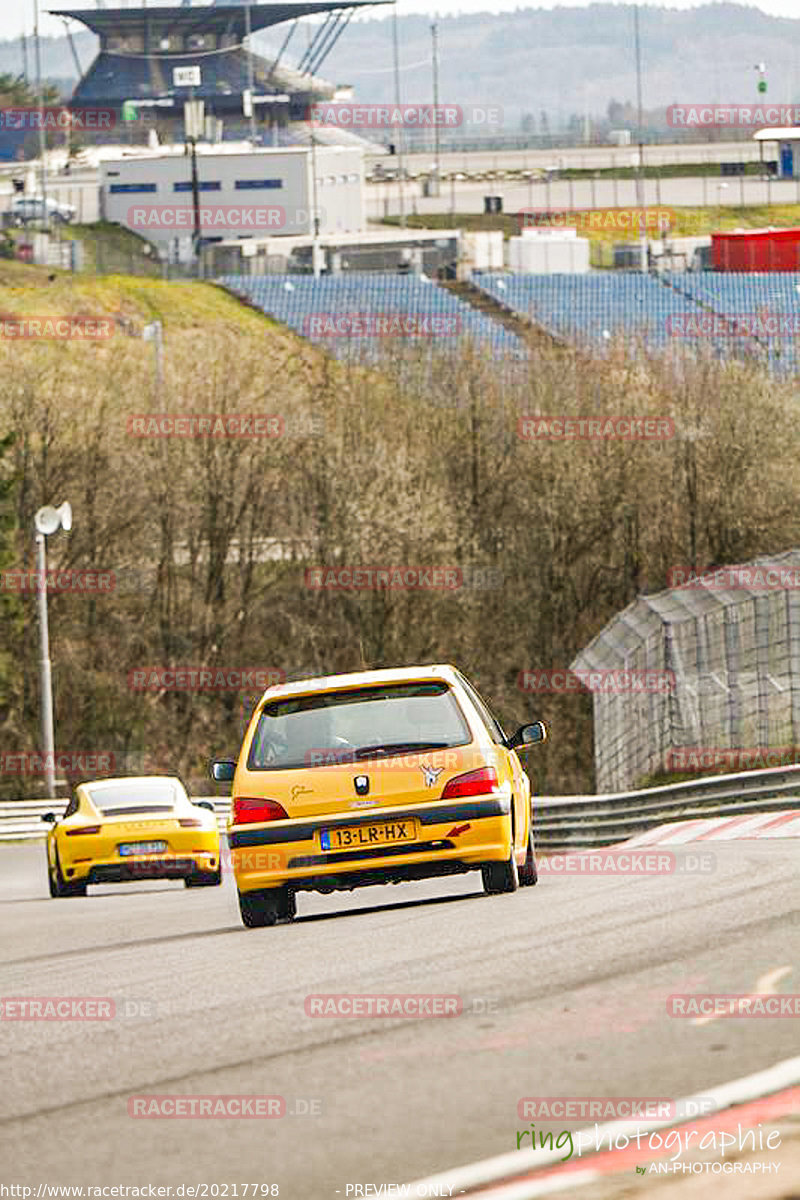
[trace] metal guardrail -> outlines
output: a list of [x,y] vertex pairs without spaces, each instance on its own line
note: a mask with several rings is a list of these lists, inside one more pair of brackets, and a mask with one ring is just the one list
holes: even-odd
[[[708,777],[703,779],[624,793],[577,796],[536,796],[533,803],[536,846],[539,851],[556,851],[568,848],[608,846],[664,823],[715,816],[733,816],[768,810],[777,811],[800,809],[800,765]],[[49,810],[63,815],[66,799],[0,801],[0,841],[43,839],[47,830],[40,817]],[[230,808],[229,797],[198,797],[213,802],[221,833],[225,830]]]
[[629,792],[585,796],[537,797],[534,801],[534,827],[537,849],[549,851],[581,847],[597,847],[611,845],[665,823],[719,816],[745,815],[754,812],[800,809],[800,765],[716,776]]
[[[63,815],[67,805],[66,798],[49,799],[43,798],[30,800],[0,801],[0,842],[9,841],[43,839],[50,827],[42,822],[41,817],[48,812],[53,812],[59,817]],[[198,797],[194,800],[207,800],[213,803],[220,832],[225,832],[230,808],[230,799],[225,797]]]

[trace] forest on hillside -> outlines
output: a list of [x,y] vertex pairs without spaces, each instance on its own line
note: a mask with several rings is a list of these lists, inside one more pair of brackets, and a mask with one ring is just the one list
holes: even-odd
[[[211,756],[234,752],[257,691],[132,690],[129,673],[146,668],[273,668],[287,678],[375,666],[453,661],[470,676],[509,727],[534,716],[551,722],[551,742],[529,760],[539,789],[553,793],[593,789],[591,697],[529,693],[519,688],[520,672],[565,665],[637,592],[664,588],[670,566],[736,562],[798,544],[800,499],[795,388],[769,377],[758,364],[635,354],[613,345],[603,360],[543,345],[519,379],[476,353],[427,363],[399,351],[378,371],[338,365],[291,336],[238,331],[209,323],[203,330],[167,327],[166,373],[160,390],[154,385],[150,345],[121,334],[110,344],[0,343],[3,518],[0,551],[3,570],[33,569],[32,517],[41,504],[72,502],[75,527],[49,539],[50,564],[64,570],[113,572],[116,585],[105,594],[53,593],[50,602],[58,749],[114,753],[120,762],[202,781]],[[36,596],[0,591],[0,729],[5,753],[39,748]],[[653,415],[674,421],[675,436],[653,441],[541,441],[519,437],[519,416],[532,413],[596,416]],[[278,437],[143,437],[130,434],[132,414],[272,414],[281,421]],[[461,582],[454,588],[332,590],[309,585],[308,569],[333,566],[458,568]],[[37,794],[31,779],[1,777],[4,794]]]

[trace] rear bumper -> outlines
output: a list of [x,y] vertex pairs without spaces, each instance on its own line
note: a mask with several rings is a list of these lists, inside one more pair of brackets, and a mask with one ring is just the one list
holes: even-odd
[[146,879],[179,879],[196,874],[217,871],[220,865],[220,854],[218,850],[189,854],[182,852],[135,857],[98,859],[74,863],[64,867],[64,875],[68,882],[106,883],[129,882]]
[[[232,866],[240,893],[288,884],[294,889],[328,891],[460,873],[478,868],[485,862],[507,860],[511,846],[511,798],[503,794],[449,802],[408,806],[277,822],[256,826],[232,826],[229,832]],[[403,820],[417,822],[417,840],[399,845],[330,850],[322,849],[320,832],[341,827],[353,828]]]

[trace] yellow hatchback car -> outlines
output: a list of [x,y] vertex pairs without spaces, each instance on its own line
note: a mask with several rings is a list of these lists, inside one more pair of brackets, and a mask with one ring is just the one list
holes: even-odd
[[269,688],[258,704],[246,732],[238,761],[218,758],[211,766],[215,781],[233,783],[228,835],[242,919],[250,927],[275,924],[295,916],[295,893],[300,890],[331,891],[480,870],[487,893],[510,892],[536,882],[530,784],[516,751],[546,739],[542,722],[524,725],[509,739],[464,675],[450,665],[378,670],[307,680]]
[[178,777],[147,776],[98,780],[78,785],[61,821],[51,812],[41,818],[53,826],[47,836],[48,879],[51,897],[85,896],[88,884],[159,878],[182,878],[187,886],[215,886],[221,883],[220,839],[216,817],[209,801],[192,803]]

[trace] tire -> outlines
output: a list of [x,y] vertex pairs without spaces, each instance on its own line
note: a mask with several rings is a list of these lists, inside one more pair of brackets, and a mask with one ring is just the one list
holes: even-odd
[[184,883],[187,888],[220,886],[222,881],[222,870],[220,865],[215,872],[198,872],[184,878]]
[[289,922],[296,915],[296,904],[294,895],[285,884],[284,886],[245,893],[238,893],[240,911],[243,924],[249,928],[269,926],[282,922]]
[[61,872],[57,851],[54,871],[48,871],[50,892],[52,898],[62,898],[82,896],[86,896],[87,882],[69,882],[64,879]]
[[514,854],[513,834],[509,858],[504,862],[492,862],[483,864],[481,868],[485,893],[491,895],[515,892],[519,885],[519,876]]
[[538,874],[535,856],[534,842],[532,824],[529,829],[526,858],[524,865],[518,869],[519,884],[524,887],[533,886],[537,883],[538,878]]

